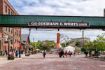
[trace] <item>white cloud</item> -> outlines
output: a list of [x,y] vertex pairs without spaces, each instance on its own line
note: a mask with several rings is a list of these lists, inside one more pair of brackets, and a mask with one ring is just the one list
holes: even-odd
[[[31,38],[30,36],[32,42],[34,38],[34,41],[43,40],[52,40],[56,41],[56,35],[58,31],[56,30],[49,31],[47,30],[41,30],[37,29],[39,30],[32,29],[31,32]],[[82,30],[61,30],[58,32],[62,35],[64,36],[62,37],[75,38],[81,38],[82,36]],[[100,34],[105,33],[105,31],[99,30],[84,30],[84,37],[89,38],[92,40],[96,39],[96,37]],[[22,32],[26,33],[24,32],[29,33],[28,31],[30,30],[26,29]],[[26,30],[27,30],[27,31],[26,32]]]
[[[60,15],[75,16],[103,16],[103,11],[105,7],[105,0],[10,0],[11,2],[20,14],[33,15]],[[43,38],[43,34],[44,35],[44,38],[47,39],[54,39],[55,41],[56,37],[55,34],[56,34],[56,30],[54,34],[53,32],[46,32],[46,34],[43,33],[39,32],[40,33],[36,35],[41,36],[38,38]],[[104,31],[99,31],[95,30],[97,31],[87,31],[85,32],[85,36],[93,39],[96,38],[97,35],[102,33]],[[65,31],[61,33],[71,36],[69,37],[81,37],[81,31]],[[32,32],[32,38],[34,35],[35,34],[37,33],[33,32]],[[48,36],[46,37],[45,35],[47,35],[47,34],[50,35],[50,34],[52,35],[48,37]],[[27,31],[23,31],[23,33],[26,32],[27,34]]]
[[[51,16],[53,12],[53,10],[49,7],[48,6],[44,7],[39,6],[37,7],[24,7],[22,12],[25,12],[23,14],[27,15],[26,14],[32,15],[32,14],[41,15],[41,13],[44,15],[46,15],[48,12]],[[31,8],[31,10],[28,9]],[[47,8],[47,9],[46,10],[46,8]],[[27,10],[27,11],[26,12],[26,10]],[[36,14],[36,13],[37,13],[38,14]]]
[[25,14],[38,15],[63,15],[78,16],[103,16],[103,10],[105,7],[105,0],[30,0],[32,1],[28,0],[10,0],[11,2],[15,1],[15,2],[14,6],[17,7],[18,12],[21,14]]

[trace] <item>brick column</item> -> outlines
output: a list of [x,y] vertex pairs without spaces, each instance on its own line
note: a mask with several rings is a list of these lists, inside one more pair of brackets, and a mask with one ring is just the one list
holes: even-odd
[[57,37],[56,48],[60,48],[60,33],[57,33]]

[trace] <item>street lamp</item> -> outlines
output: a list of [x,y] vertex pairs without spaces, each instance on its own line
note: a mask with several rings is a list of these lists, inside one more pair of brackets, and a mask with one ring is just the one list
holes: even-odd
[[[3,55],[3,52],[1,48],[3,47],[0,47],[0,55]],[[5,39],[2,37],[0,37],[0,41],[3,41]],[[1,44],[0,43],[0,45],[1,45]]]
[[26,56],[27,50],[27,46],[26,41],[24,41],[23,40],[22,45]]
[[82,47],[84,47],[84,30],[82,30]]
[[7,35],[5,37],[4,35],[5,43],[8,43],[8,60],[13,59],[14,59],[14,56],[12,48],[11,47],[11,52],[10,49],[10,43],[12,39],[12,37],[11,37]]

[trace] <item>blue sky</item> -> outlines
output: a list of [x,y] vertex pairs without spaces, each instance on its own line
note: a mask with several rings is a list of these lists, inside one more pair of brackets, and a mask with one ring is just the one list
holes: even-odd
[[24,14],[28,15],[26,14],[37,15],[63,15],[78,16],[103,16],[103,10],[105,7],[105,0],[10,0],[10,1],[15,8],[19,13],[20,14]]
[[[105,7],[105,0],[9,0],[11,3],[15,8],[18,12],[19,14],[26,15],[59,15],[74,16],[103,16],[103,11]],[[56,36],[57,30],[51,31],[37,31],[33,29],[31,32],[31,40],[34,40],[32,39],[37,40],[41,39],[44,40],[48,39],[51,40],[56,40]],[[63,30],[65,31],[60,31],[60,33],[64,35],[68,35],[71,38],[76,38],[81,37],[81,30]],[[85,37],[88,37],[92,39],[95,39],[98,34],[104,33],[104,31],[98,30],[85,30]],[[22,33],[26,33],[24,34],[28,33],[28,30],[27,29],[23,29],[22,32]]]

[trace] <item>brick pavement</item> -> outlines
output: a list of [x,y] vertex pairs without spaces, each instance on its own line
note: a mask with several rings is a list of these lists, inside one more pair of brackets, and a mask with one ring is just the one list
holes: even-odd
[[105,62],[103,61],[96,60],[85,58],[84,57],[80,55],[76,56],[72,56],[70,59],[70,57],[66,58],[60,58],[56,55],[52,54],[47,54],[47,58],[46,56],[45,60],[42,56],[42,54],[35,54],[37,55],[32,55],[28,57],[24,57],[20,60],[19,60],[12,62],[6,64],[2,66],[0,66],[0,70],[105,70]]
[[0,66],[2,66],[10,62],[12,62],[23,58],[24,57],[26,56],[23,54],[22,53],[21,58],[16,58],[13,60],[7,60],[7,56],[0,56]]

